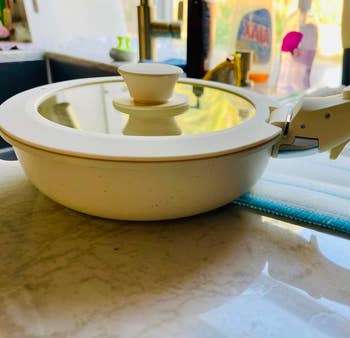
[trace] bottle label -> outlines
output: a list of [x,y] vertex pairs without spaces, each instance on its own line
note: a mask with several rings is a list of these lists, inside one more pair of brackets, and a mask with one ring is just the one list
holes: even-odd
[[237,50],[241,49],[245,49],[252,50],[254,53],[253,59],[255,64],[264,64],[269,63],[271,56],[272,34],[272,24],[270,12],[266,9],[261,9],[254,11],[250,12],[243,17],[240,24],[238,31],[237,40]]

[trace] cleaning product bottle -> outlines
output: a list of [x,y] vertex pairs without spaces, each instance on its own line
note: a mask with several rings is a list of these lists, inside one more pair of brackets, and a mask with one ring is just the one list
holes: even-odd
[[134,59],[135,55],[135,51],[131,48],[130,43],[130,37],[126,36],[118,36],[117,39],[118,43],[116,47],[111,48],[109,55],[116,61],[119,61],[130,62]]
[[0,0],[0,40],[8,40],[10,36],[10,30],[6,27],[3,24],[4,19],[3,14],[4,14],[4,10],[6,7],[6,0]]
[[311,69],[317,48],[318,38],[318,22],[311,10],[312,0],[299,0],[298,9],[289,16],[286,21],[281,50],[280,64],[276,84],[275,95],[287,95],[296,92],[302,92],[310,87],[310,77]]
[[10,0],[6,0],[6,5],[4,9],[3,10],[3,23],[6,28],[11,32],[13,28],[12,25],[12,13],[11,11]]
[[3,22],[3,10],[6,6],[6,0],[0,0],[0,21]]
[[273,60],[274,30],[274,23],[273,0],[249,0],[241,1],[237,0],[235,6],[236,13],[233,18],[234,22],[233,23],[232,33],[233,49],[237,52],[247,50],[251,52],[253,56],[250,68],[249,79],[255,82],[267,82],[271,71]]

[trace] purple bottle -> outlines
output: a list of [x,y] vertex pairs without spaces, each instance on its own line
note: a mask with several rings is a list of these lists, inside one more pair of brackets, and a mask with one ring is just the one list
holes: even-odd
[[286,20],[285,31],[281,49],[280,66],[276,84],[276,95],[286,95],[295,92],[302,92],[310,87],[310,74],[317,48],[318,38],[318,24],[316,19],[310,10],[312,4],[312,0],[299,0],[298,10],[291,14]]

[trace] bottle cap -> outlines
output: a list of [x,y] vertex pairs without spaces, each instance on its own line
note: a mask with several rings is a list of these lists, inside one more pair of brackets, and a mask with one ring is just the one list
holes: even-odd
[[299,0],[299,2],[298,7],[300,11],[305,12],[309,11],[311,8],[312,4],[312,0]]
[[269,78],[269,74],[265,73],[251,73],[248,75],[248,79],[255,82],[260,83],[267,82]]

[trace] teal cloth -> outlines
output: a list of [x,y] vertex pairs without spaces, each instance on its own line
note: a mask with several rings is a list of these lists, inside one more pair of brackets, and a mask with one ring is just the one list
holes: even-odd
[[237,199],[234,203],[268,213],[288,218],[299,222],[303,222],[350,234],[350,150],[336,160],[330,160],[327,154],[320,154],[308,157],[289,159],[272,159],[262,177],[254,187],[249,192]]

